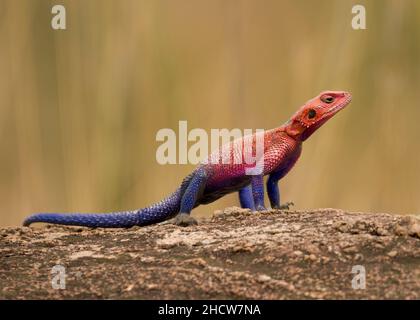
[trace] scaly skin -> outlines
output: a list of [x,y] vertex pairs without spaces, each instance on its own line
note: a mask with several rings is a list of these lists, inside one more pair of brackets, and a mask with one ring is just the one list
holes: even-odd
[[[330,91],[322,93],[306,103],[293,115],[291,119],[281,126],[264,132],[263,154],[252,163],[248,164],[245,160],[245,155],[256,155],[258,138],[257,134],[239,139],[221,147],[217,152],[210,155],[206,162],[200,165],[189,175],[184,179],[180,187],[172,194],[162,201],[147,208],[124,212],[91,214],[64,214],[42,213],[29,216],[22,224],[26,226],[36,222],[93,227],[104,227],[123,228],[148,225],[160,222],[176,216],[175,223],[179,225],[189,225],[197,223],[189,214],[198,205],[212,202],[229,193],[238,191],[242,207],[258,211],[265,210],[263,177],[268,174],[267,191],[271,207],[279,209],[288,207],[288,205],[280,205],[280,196],[278,183],[292,168],[300,156],[303,142],[307,139],[322,125],[351,102],[351,95],[343,91]],[[248,170],[254,167],[261,168],[258,174],[251,175]]]

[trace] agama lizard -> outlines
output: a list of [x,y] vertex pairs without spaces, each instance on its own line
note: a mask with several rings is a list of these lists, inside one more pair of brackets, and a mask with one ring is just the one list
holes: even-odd
[[[351,94],[343,91],[326,91],[307,102],[283,125],[274,129],[264,131],[263,153],[259,159],[255,159],[254,168],[258,162],[261,168],[259,174],[248,174],[248,169],[253,166],[244,161],[214,161],[214,152],[210,157],[213,161],[207,161],[197,166],[195,170],[184,179],[178,189],[165,199],[146,208],[130,211],[94,214],[66,214],[42,213],[31,215],[22,223],[25,227],[36,222],[93,227],[125,228],[135,226],[144,226],[160,222],[175,217],[174,223],[183,226],[198,223],[189,213],[197,206],[210,203],[229,193],[238,191],[241,206],[256,211],[266,210],[264,203],[264,176],[269,175],[267,182],[267,191],[272,209],[288,208],[288,204],[280,206],[280,196],[278,183],[292,168],[300,156],[303,142],[307,139],[330,118],[349,104],[351,100]],[[240,154],[243,160],[246,136],[221,147],[215,156],[219,160],[225,156],[232,160]],[[257,154],[256,143],[257,145],[257,133],[248,137],[253,154]]]

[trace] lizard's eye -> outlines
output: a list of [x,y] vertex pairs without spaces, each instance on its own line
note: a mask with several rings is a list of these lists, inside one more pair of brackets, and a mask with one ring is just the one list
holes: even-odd
[[313,119],[316,115],[316,111],[314,109],[310,109],[308,112],[307,117],[308,115],[308,119]]
[[321,99],[323,102],[328,103],[328,104],[333,102],[334,101],[334,97],[330,96],[325,96],[321,97]]

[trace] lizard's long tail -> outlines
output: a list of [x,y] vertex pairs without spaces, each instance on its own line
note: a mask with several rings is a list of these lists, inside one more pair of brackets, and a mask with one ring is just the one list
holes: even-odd
[[180,208],[180,201],[181,195],[180,188],[171,195],[158,203],[146,208],[137,210],[122,212],[91,214],[69,213],[71,214],[49,213],[41,213],[32,215],[26,218],[23,223],[24,226],[28,226],[33,223],[40,222],[64,225],[70,225],[91,227],[116,228],[126,228],[134,226],[143,226],[160,222],[169,219],[178,213]]

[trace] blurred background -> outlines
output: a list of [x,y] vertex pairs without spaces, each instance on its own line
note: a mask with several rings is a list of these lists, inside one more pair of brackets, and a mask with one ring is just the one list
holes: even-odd
[[[59,0],[0,0],[0,226],[18,226],[25,216],[34,212],[103,212],[140,208],[158,201],[175,189],[193,165],[159,165],[156,160],[156,132],[163,127],[178,130],[178,120],[187,120],[189,129],[196,128],[271,128],[281,125],[305,102],[323,90],[347,90],[353,94],[353,102],[305,142],[302,157],[290,174],[280,182],[282,201],[294,201],[297,209],[333,207],[357,211],[388,212],[406,214],[420,212],[419,134],[420,100],[420,0],[375,1],[249,0]],[[51,28],[51,7],[56,4],[63,4],[67,11],[67,31],[58,31]],[[235,194],[195,210],[194,216],[210,215],[215,209],[239,204]],[[352,5],[365,4],[367,15],[367,30],[352,30]]]

